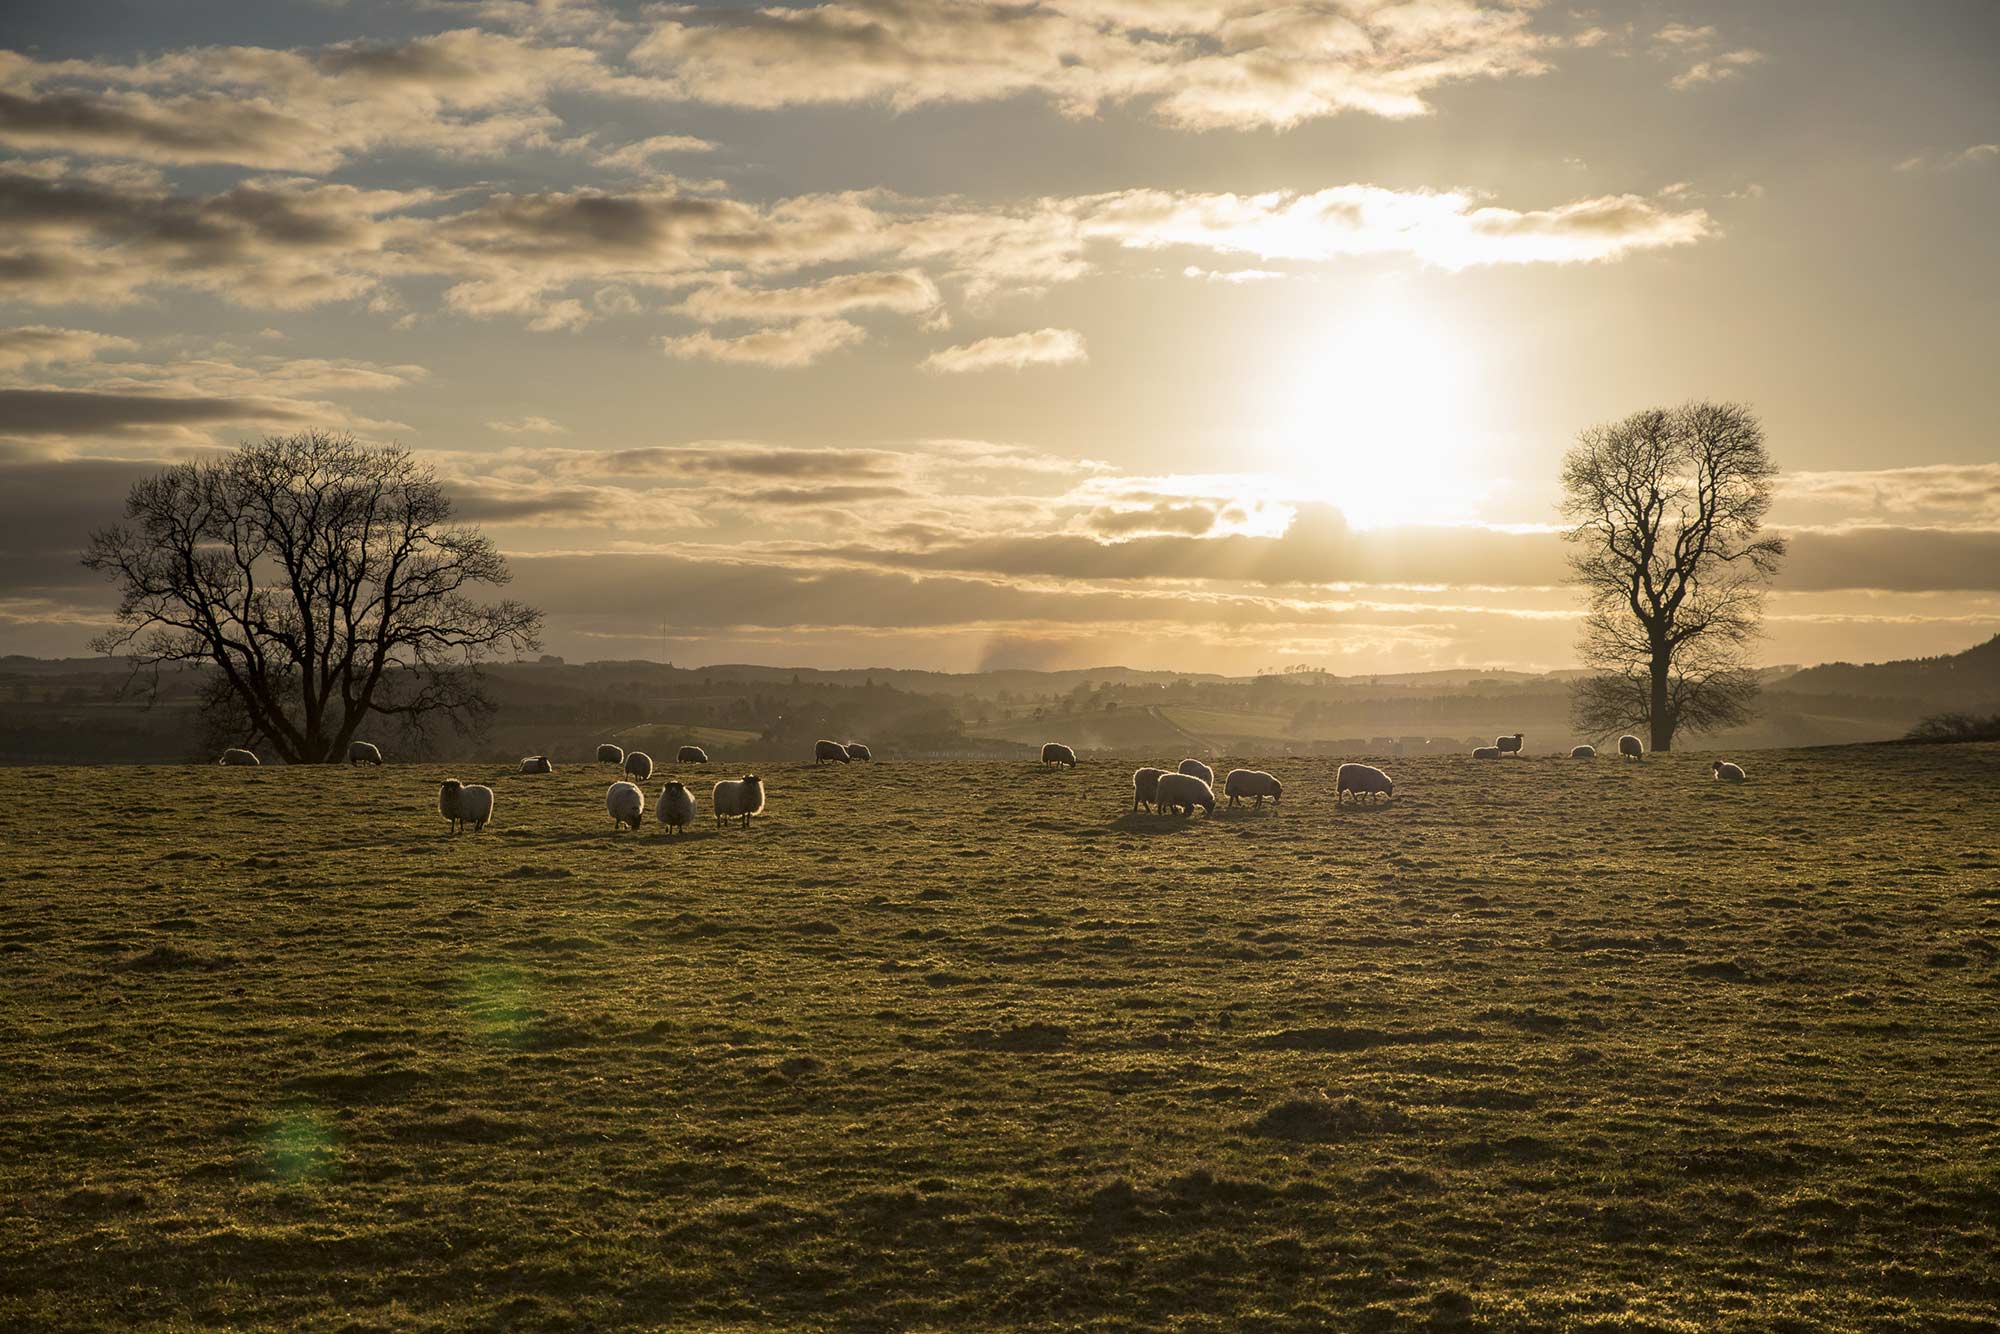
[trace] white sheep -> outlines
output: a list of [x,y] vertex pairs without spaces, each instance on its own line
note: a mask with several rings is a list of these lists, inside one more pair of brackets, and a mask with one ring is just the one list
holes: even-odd
[[1644,750],[1639,738],[1629,733],[1620,737],[1618,744],[1618,748],[1621,759],[1643,760]]
[[1196,806],[1202,807],[1206,813],[1212,815],[1215,809],[1216,800],[1210,785],[1197,776],[1183,773],[1161,774],[1157,782],[1156,795],[1159,813],[1165,814],[1171,812],[1189,818]]
[[695,745],[684,745],[679,748],[677,756],[677,763],[688,763],[705,764],[709,762],[709,758],[703,748]]
[[382,754],[377,746],[367,742],[355,741],[350,744],[347,757],[350,765],[367,763],[379,768],[383,763]]
[[743,826],[747,829],[751,816],[763,813],[765,802],[765,792],[760,779],[755,775],[746,775],[741,779],[721,781],[714,785],[712,796],[712,803],[717,824],[721,826],[727,819],[740,817]]
[[1074,769],[1078,763],[1072,747],[1058,743],[1051,742],[1045,744],[1041,753],[1041,760],[1044,765],[1058,765]]
[[232,748],[224,749],[216,764],[223,766],[261,766],[261,762],[254,752],[244,748]]
[[476,833],[491,821],[495,798],[491,788],[481,785],[467,785],[454,778],[440,785],[438,800],[438,810],[450,823],[454,835],[469,825]]
[[519,771],[524,774],[549,774],[553,772],[552,762],[546,755],[538,755],[521,758]]
[[825,739],[815,741],[814,750],[814,761],[816,765],[828,762],[848,763],[850,759],[847,749],[839,743]]
[[1379,795],[1394,799],[1394,781],[1385,771],[1373,766],[1352,762],[1340,764],[1337,773],[1337,805],[1351,792],[1360,800]]
[[1503,755],[1511,754],[1518,758],[1522,757],[1524,740],[1524,734],[1517,733],[1496,738],[1494,745],[1495,749]]
[[1743,782],[1746,776],[1744,769],[1735,763],[1719,760],[1712,762],[1712,772],[1714,781]]
[[1150,809],[1157,800],[1158,783],[1165,771],[1159,768],[1150,766],[1137,769],[1133,775],[1133,810]]
[[1596,752],[1594,746],[1589,744],[1583,744],[1573,747],[1569,758],[1576,759],[1594,759]]
[[869,747],[864,744],[851,742],[846,744],[845,748],[851,760],[859,762],[872,762],[872,753]]
[[642,790],[631,782],[622,780],[611,784],[607,791],[606,800],[607,811],[614,823],[614,830],[621,830],[628,825],[635,830],[639,828],[642,821],[646,803]]
[[654,767],[651,757],[643,751],[634,750],[626,753],[621,769],[625,774],[639,782],[643,782],[651,777]]
[[616,765],[622,765],[625,758],[625,752],[619,745],[608,743],[602,743],[597,749],[596,760],[600,763],[610,763]]
[[1224,790],[1231,807],[1237,807],[1241,798],[1254,797],[1256,806],[1260,807],[1267,796],[1276,804],[1280,802],[1282,790],[1282,783],[1268,772],[1243,769],[1233,769],[1225,777]]
[[1199,778],[1204,783],[1212,786],[1214,782],[1214,774],[1211,768],[1198,760],[1191,758],[1184,758],[1178,766],[1177,771],[1182,774]]
[[1476,747],[1471,753],[1473,759],[1491,759],[1496,760],[1501,758],[1501,751],[1496,747],[1490,746]]
[[684,784],[675,780],[669,780],[663,788],[658,799],[656,817],[660,824],[676,834],[681,833],[694,819],[696,808],[692,794]]

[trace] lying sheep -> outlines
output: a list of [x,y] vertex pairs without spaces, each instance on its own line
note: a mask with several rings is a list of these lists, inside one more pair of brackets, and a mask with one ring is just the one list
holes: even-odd
[[598,746],[596,756],[597,762],[622,765],[625,757],[625,751],[617,744],[605,743]]
[[261,762],[254,752],[244,748],[226,748],[216,762],[220,766],[260,766]]
[[643,782],[651,777],[654,767],[651,757],[643,751],[634,750],[625,754],[621,771],[636,781]]
[[872,762],[872,753],[869,747],[864,744],[851,742],[846,744],[845,748],[851,760],[859,762]]
[[661,825],[678,835],[691,823],[695,815],[695,802],[689,789],[679,781],[669,780],[662,789],[657,803],[656,816]]
[[1476,747],[1471,753],[1473,758],[1484,760],[1489,759],[1496,760],[1501,757],[1501,751],[1496,747],[1490,746]]
[[1337,805],[1351,792],[1360,800],[1379,794],[1392,800],[1394,793],[1394,780],[1381,769],[1361,763],[1348,762],[1340,764],[1337,774]]
[[1041,760],[1044,765],[1055,765],[1064,766],[1074,769],[1077,763],[1075,753],[1071,747],[1058,743],[1051,742],[1045,744],[1041,753]]
[[816,765],[828,762],[848,763],[850,759],[847,749],[839,743],[830,740],[822,739],[815,742],[814,753],[814,761]]
[[1177,771],[1182,774],[1200,778],[1205,784],[1214,785],[1214,774],[1211,768],[1198,760],[1191,758],[1184,758],[1179,765]]
[[1516,733],[1509,736],[1502,736],[1495,739],[1494,748],[1502,755],[1512,754],[1518,759],[1523,753],[1524,734]]
[[520,763],[520,772],[524,774],[549,774],[553,772],[553,767],[549,758],[544,755],[523,757]]
[[1175,813],[1185,818],[1191,817],[1194,807],[1199,806],[1208,814],[1213,815],[1216,801],[1210,785],[1197,776],[1181,773],[1161,774],[1157,782],[1156,797],[1160,814]]
[[740,817],[743,827],[748,828],[751,815],[761,814],[764,808],[765,795],[761,780],[755,775],[746,775],[741,779],[721,781],[715,784],[712,794],[712,804],[717,824],[721,826],[727,819]]
[[1243,769],[1236,769],[1229,772],[1225,779],[1224,789],[1231,807],[1237,807],[1241,798],[1254,797],[1256,806],[1260,807],[1268,796],[1275,805],[1281,800],[1282,784],[1268,772]]
[[621,830],[628,825],[636,831],[640,826],[645,808],[645,799],[642,790],[631,782],[622,780],[612,784],[607,790],[606,801],[607,810],[614,823],[614,830]]
[[350,765],[367,764],[379,767],[383,764],[382,754],[377,746],[371,743],[357,741],[350,744],[347,757]]
[[1618,749],[1622,759],[1643,760],[1644,750],[1639,738],[1629,733],[1620,737],[1618,744]]
[[469,825],[476,833],[490,822],[494,807],[494,794],[491,788],[481,785],[466,785],[453,778],[444,782],[439,788],[438,805],[439,813],[450,822],[453,834],[457,834]]
[[1717,760],[1712,763],[1712,772],[1714,781],[1743,782],[1746,776],[1744,770],[1738,765],[1727,761]]
[[708,763],[709,759],[704,749],[695,745],[683,745],[679,749],[677,756],[677,763],[689,763],[704,764]]
[[1596,753],[1593,745],[1583,744],[1574,747],[1570,753],[1570,759],[1594,759]]
[[1142,767],[1134,772],[1132,779],[1133,787],[1133,810],[1151,809],[1157,800],[1158,783],[1165,770],[1155,767]]

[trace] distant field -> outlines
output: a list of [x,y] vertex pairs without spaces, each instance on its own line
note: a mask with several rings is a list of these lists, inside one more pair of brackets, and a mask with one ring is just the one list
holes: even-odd
[[610,770],[567,766],[548,778],[460,764],[499,792],[496,828],[452,840],[431,806],[440,767],[0,769],[0,1327],[407,1329],[414,1326],[1298,1327],[1632,1330],[2000,1329],[2000,745],[1756,753],[1744,788],[1710,784],[1705,761],[1402,760],[1395,803],[1336,812],[1330,763],[1239,756],[1287,779],[1283,808],[1181,821],[1128,813],[1127,765],[929,764],[769,768],[770,812],[747,830],[612,835],[601,801]]

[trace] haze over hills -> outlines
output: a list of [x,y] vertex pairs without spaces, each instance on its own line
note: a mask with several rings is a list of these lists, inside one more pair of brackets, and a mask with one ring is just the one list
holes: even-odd
[[[796,757],[818,736],[869,740],[879,758],[1031,755],[1045,739],[1062,739],[1084,751],[1123,755],[1388,753],[1456,748],[1514,730],[1527,733],[1530,753],[1565,750],[1579,738],[1568,718],[1568,689],[1579,673],[1455,670],[1347,677],[1297,670],[1242,678],[1115,667],[1045,672],[1022,669],[960,674],[895,669],[823,670],[734,663],[689,669],[647,661],[566,662],[552,657],[487,669],[497,712],[483,734],[412,740],[379,736],[393,756],[503,760],[535,752],[578,761],[606,738],[659,755],[686,741],[704,745],[719,762]],[[152,763],[207,759],[216,746],[201,734],[195,708],[198,673],[166,673],[151,708],[121,659],[49,659],[0,657],[0,763]],[[1687,749],[1746,749],[1893,739],[1926,716],[1945,711],[2000,712],[2000,636],[1958,654],[1906,661],[1768,669],[1758,719],[1737,731],[1682,739]]]

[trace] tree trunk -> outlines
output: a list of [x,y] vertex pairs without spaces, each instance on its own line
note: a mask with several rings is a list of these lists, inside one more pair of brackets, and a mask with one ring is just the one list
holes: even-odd
[[1656,753],[1671,753],[1675,721],[1669,714],[1668,670],[1669,660],[1665,649],[1655,649],[1651,666],[1649,717],[1651,750]]

